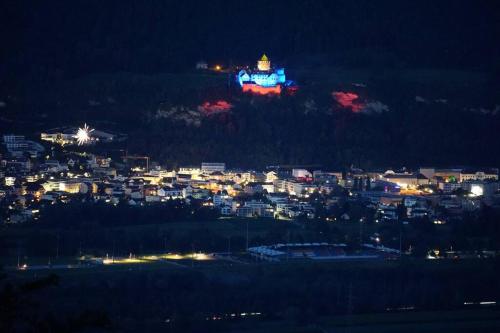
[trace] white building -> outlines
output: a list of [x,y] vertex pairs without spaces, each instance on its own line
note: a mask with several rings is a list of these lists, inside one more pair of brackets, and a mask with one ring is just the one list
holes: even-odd
[[25,153],[29,153],[33,157],[37,157],[40,153],[44,151],[44,147],[40,144],[36,142],[32,141],[26,140],[24,136],[18,135],[8,134],[10,135],[3,135],[3,142],[10,154],[16,157],[21,157]]
[[442,182],[438,183],[438,188],[442,190],[445,193],[450,193],[462,187],[463,186],[459,183],[455,182]]
[[403,188],[415,188],[420,185],[424,185],[429,184],[429,179],[422,174],[418,173],[402,173],[386,172],[382,177],[383,180],[394,183]]
[[172,187],[165,187],[158,189],[157,194],[159,197],[163,197],[171,199],[179,199],[184,197],[183,194],[183,190],[182,188]]
[[256,216],[269,217],[273,217],[273,209],[271,205],[263,202],[257,201],[252,200],[252,201],[245,202],[244,206],[237,208],[237,215],[241,217],[249,217]]
[[87,193],[92,190],[92,186],[81,180],[77,179],[69,179],[67,180],[49,180],[42,184],[43,187],[46,192],[53,191],[65,192],[70,193]]
[[218,171],[219,172],[224,172],[226,167],[225,164],[226,163],[215,163],[203,162],[201,165],[201,169],[203,173],[205,173],[210,174],[210,173]]
[[198,175],[201,173],[201,169],[196,167],[181,167],[178,172],[179,174],[190,175]]
[[220,207],[220,209],[221,215],[228,216],[233,215],[234,211],[233,212],[232,206],[224,206]]
[[21,135],[16,135],[11,134],[7,135],[3,135],[3,141],[8,151],[15,150],[20,150],[25,149],[29,146],[26,142],[25,137]]
[[315,191],[319,186],[309,183],[301,182],[295,180],[279,179],[274,182],[275,192],[285,192],[291,195],[302,196],[307,196]]
[[493,169],[489,170],[463,170],[460,174],[460,182],[464,182],[473,180],[474,181],[494,180],[498,180],[499,179],[498,174],[498,169]]
[[266,180],[265,181],[269,183],[273,183],[274,181],[278,179],[278,175],[276,171],[270,171],[265,173]]
[[312,173],[305,169],[292,169],[292,176],[295,178],[312,178]]
[[7,177],[5,177],[4,180],[6,186],[14,186],[16,178],[17,177],[9,176]]
[[226,205],[227,206],[231,206],[233,201],[232,197],[226,194],[217,194],[213,196],[213,205],[217,207]]

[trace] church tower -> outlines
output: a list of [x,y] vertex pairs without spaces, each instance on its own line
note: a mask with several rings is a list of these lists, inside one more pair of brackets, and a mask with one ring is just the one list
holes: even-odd
[[268,71],[271,69],[271,65],[270,61],[265,54],[260,58],[262,59],[258,60],[257,65],[258,70],[263,71]]

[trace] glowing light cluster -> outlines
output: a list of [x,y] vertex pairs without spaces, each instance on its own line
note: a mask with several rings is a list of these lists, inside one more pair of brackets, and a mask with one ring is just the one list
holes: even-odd
[[189,253],[185,254],[169,254],[161,255],[160,258],[170,260],[196,260],[201,261],[214,260],[216,259],[212,256],[208,254],[202,253]]
[[286,76],[283,68],[278,68],[280,69],[253,72],[245,70],[241,70],[238,75],[238,81],[242,87],[244,84],[251,84],[251,83],[266,87],[273,87],[279,84],[284,84],[286,81]]
[[361,111],[365,108],[365,104],[364,104],[357,99],[359,99],[359,95],[355,93],[351,92],[333,92],[332,95],[337,103],[343,108],[345,108],[351,110],[351,111],[356,113]]
[[257,62],[257,66],[254,70],[248,69],[241,69],[235,78],[242,88],[243,92],[249,92],[262,95],[273,94],[280,94],[282,90],[282,86],[286,86],[290,84],[291,81],[287,81],[284,68],[275,68],[271,66],[271,62],[267,56],[263,55]]
[[108,257],[103,259],[102,262],[105,265],[111,265],[144,264],[158,262],[162,260],[187,260],[206,261],[215,260],[216,258],[209,254],[198,252],[196,253],[190,253],[184,254],[172,253],[152,255],[147,255],[135,257],[132,256],[127,258],[110,258]]
[[279,85],[274,86],[270,87],[264,87],[259,85],[253,84],[244,84],[242,87],[242,91],[245,92],[249,92],[258,94],[262,95],[275,94],[280,94],[281,92],[281,86]]
[[207,102],[206,102],[198,106],[198,110],[202,113],[207,116],[214,114],[220,113],[224,113],[230,111],[233,107],[233,105],[228,102],[224,100],[219,100],[213,103]]
[[482,196],[483,194],[483,187],[479,185],[472,185],[470,191],[473,196]]
[[107,258],[103,260],[103,264],[107,265],[118,264],[132,264],[145,263],[148,261],[138,258],[113,258],[115,259],[109,258]]
[[75,137],[77,140],[78,145],[83,145],[89,142],[91,139],[90,133],[94,131],[94,129],[90,129],[90,128],[87,124],[83,124],[85,125],[81,128],[79,128],[75,136]]
[[266,55],[265,54],[260,58],[262,59],[258,60],[257,66],[260,71],[268,71],[271,69],[271,65],[270,61]]

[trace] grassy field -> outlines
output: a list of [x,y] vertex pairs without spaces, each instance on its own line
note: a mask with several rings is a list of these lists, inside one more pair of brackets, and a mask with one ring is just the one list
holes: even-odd
[[[30,281],[54,272],[60,278],[58,287],[52,291],[59,302],[73,302],[68,298],[66,290],[71,294],[85,290],[87,302],[91,302],[92,297],[100,297],[101,293],[111,293],[115,290],[123,290],[124,294],[140,288],[138,293],[151,300],[156,300],[156,285],[166,288],[165,282],[175,277],[177,282],[187,279],[192,282],[200,281],[201,285],[207,285],[207,281],[221,281],[218,283],[241,283],[247,279],[253,281],[259,276],[264,276],[274,279],[300,274],[306,276],[319,273],[326,277],[349,274],[354,277],[373,276],[394,271],[400,266],[438,277],[443,273],[459,276],[464,272],[487,271],[495,267],[495,261],[484,260],[436,261],[417,259],[400,262],[394,261],[311,262],[291,262],[274,264],[262,263],[248,265],[231,263],[224,261],[184,261],[172,263],[133,264],[123,265],[107,265],[90,268],[67,270],[6,272],[9,280],[20,281]],[[344,333],[395,332],[497,332],[500,328],[500,313],[498,308],[489,306],[477,306],[469,309],[465,307],[454,310],[445,310],[426,311],[389,309],[385,312],[349,315],[338,315],[323,317],[314,317],[313,324],[302,324],[298,318],[301,314],[296,314],[291,317],[268,317],[265,313],[255,318],[226,319],[222,322],[227,331],[255,333],[266,332],[339,332]],[[160,329],[164,324],[152,317],[150,328]]]
[[[69,255],[63,251],[67,249],[76,254],[81,252],[85,254],[91,251],[110,252],[114,240],[123,248],[124,254],[129,242],[148,242],[155,241],[156,248],[150,249],[144,249],[141,253],[165,251],[179,252],[173,241],[181,238],[185,240],[207,236],[223,241],[225,250],[229,238],[246,238],[248,226],[248,236],[250,240],[259,237],[263,238],[270,234],[281,235],[288,232],[299,234],[305,238],[310,238],[315,236],[313,232],[301,228],[287,221],[268,219],[220,219],[213,221],[183,221],[160,224],[145,224],[111,227],[93,227],[78,229],[65,228],[65,229],[42,227],[38,225],[14,226],[3,226],[0,231],[0,264],[11,265],[17,262],[19,256],[32,258],[40,256],[40,251],[36,251],[35,243],[39,243],[38,247],[51,249],[48,254],[42,255],[42,261],[47,262],[49,257],[54,258]],[[96,240],[100,240],[99,244],[91,242]],[[59,255],[56,254],[59,241]],[[206,251],[202,248],[197,248],[198,251]],[[165,236],[169,238],[164,241]]]
[[500,311],[496,309],[474,309],[468,310],[421,312],[387,313],[329,317],[320,319],[316,325],[299,327],[295,324],[284,321],[258,323],[252,322],[251,325],[258,328],[250,328],[249,322],[237,326],[237,330],[251,333],[278,332],[288,333],[323,332],[348,333],[372,333],[379,332],[388,333],[413,332],[417,333],[468,332],[498,332],[500,328]]
[[[311,225],[276,219],[251,219],[221,218],[213,221],[182,221],[159,224],[140,224],[111,227],[91,226],[76,229],[43,227],[36,225],[3,226],[0,230],[0,265],[9,266],[26,263],[30,265],[70,263],[74,263],[79,255],[111,256],[114,252],[115,256],[143,255],[153,253],[179,252],[183,253],[198,252],[234,252],[245,250],[248,229],[249,246],[266,245],[287,242],[316,242],[333,241],[333,235],[342,242],[342,235],[357,238],[360,233],[360,224],[355,222],[333,222],[328,226],[333,228],[328,235],[323,233],[323,229],[316,229]],[[377,232],[382,224],[362,225],[362,233],[365,239]],[[405,235],[411,234],[411,226],[405,226]]]
[[[150,322],[147,331],[165,331],[165,315],[161,310],[165,304],[177,304],[178,300],[171,303],[169,294],[176,294],[176,288],[183,288],[182,297],[189,297],[193,303],[185,309],[196,312],[198,316],[222,314],[234,311],[260,311],[263,315],[252,318],[226,319],[219,323],[230,332],[346,332],[364,333],[373,332],[474,332],[479,329],[484,332],[497,332],[500,324],[500,315],[495,307],[474,305],[470,309],[461,302],[468,300],[495,300],[494,278],[484,278],[496,276],[498,264],[496,260],[479,259],[463,260],[431,260],[407,258],[401,261],[328,261],[324,262],[308,261],[275,263],[259,262],[248,264],[240,264],[224,260],[193,260],[186,259],[161,262],[102,265],[87,268],[26,271],[6,271],[7,282],[20,283],[36,280],[53,273],[59,276],[58,285],[40,294],[42,300],[47,294],[58,304],[69,304],[77,309],[82,306],[73,298],[77,296],[88,306],[106,309],[120,330],[126,331],[121,318],[128,318],[140,327],[144,324],[142,319],[145,315]],[[303,300],[296,292],[300,290],[307,295],[311,293],[315,297],[324,297],[321,301],[331,304],[338,302],[332,283],[344,290],[352,285],[355,300],[361,298],[366,302],[377,295],[376,289],[383,288],[393,292],[399,289],[391,287],[393,276],[400,276],[393,283],[409,288],[418,287],[423,279],[429,283],[450,276],[469,292],[460,292],[460,302],[453,307],[454,311],[443,311],[439,308],[429,312],[420,312],[418,296],[406,299],[402,303],[394,302],[396,308],[400,304],[416,304],[417,310],[387,309],[383,307],[374,313],[350,315],[314,315],[307,320],[307,325],[301,321],[302,301],[310,302],[307,297]],[[236,303],[228,308],[222,305],[206,308],[196,301],[201,294],[205,300],[224,296],[222,291],[226,291],[231,295],[223,304],[233,296],[245,303],[246,297],[256,297],[253,301],[240,308]],[[375,291],[371,297],[358,289],[372,283]],[[348,302],[345,293],[339,304],[339,311],[348,311]],[[261,304],[260,299],[266,295],[277,307]],[[484,295],[476,285],[485,284],[489,286]],[[133,306],[137,302],[148,308],[144,312]],[[119,305],[111,305],[105,302],[107,296]],[[386,276],[387,281],[372,282],[381,276]],[[298,313],[288,311],[290,307],[297,309]],[[429,297],[443,298],[432,293]],[[477,279],[477,284],[472,283],[470,279]]]

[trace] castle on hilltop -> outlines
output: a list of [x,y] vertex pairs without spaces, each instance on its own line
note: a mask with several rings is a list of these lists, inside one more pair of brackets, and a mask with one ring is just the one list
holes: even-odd
[[236,78],[241,87],[244,92],[251,92],[261,94],[277,94],[281,93],[282,87],[287,84],[284,68],[274,68],[271,66],[271,62],[265,54],[257,61],[257,68],[253,69],[243,69],[239,71]]

